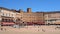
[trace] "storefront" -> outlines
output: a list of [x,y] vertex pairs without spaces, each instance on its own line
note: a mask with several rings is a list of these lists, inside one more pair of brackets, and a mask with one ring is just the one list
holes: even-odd
[[13,17],[6,17],[2,16],[1,24],[4,25],[14,25]]

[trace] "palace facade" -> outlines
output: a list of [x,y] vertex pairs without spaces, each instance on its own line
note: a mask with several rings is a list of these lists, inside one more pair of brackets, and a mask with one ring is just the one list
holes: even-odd
[[46,24],[60,24],[60,11],[57,11],[53,12],[49,12],[45,13],[44,17],[45,23]]
[[18,10],[9,9],[2,7],[0,7],[0,24],[6,25],[10,25],[23,23],[27,23],[29,25],[36,24],[40,25],[41,24],[60,24],[60,11],[48,12],[32,12],[31,8],[27,8],[27,11],[25,12],[22,10],[21,9],[17,11]]

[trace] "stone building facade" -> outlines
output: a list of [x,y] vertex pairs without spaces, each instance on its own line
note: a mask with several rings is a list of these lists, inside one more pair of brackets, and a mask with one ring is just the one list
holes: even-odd
[[45,13],[44,17],[46,25],[47,24],[60,24],[60,11],[55,11],[57,12],[51,12]]
[[2,23],[6,23],[4,24],[8,23],[12,24],[12,23],[16,24],[16,23],[20,24],[21,23],[26,23],[31,25],[34,24],[40,24],[38,25],[43,24],[60,24],[60,12],[59,11],[53,12],[32,12],[31,8],[27,8],[27,11],[25,12],[22,10],[21,9],[17,11],[17,10],[8,9],[3,7],[0,7],[0,25]]
[[23,10],[19,10],[20,12],[19,11],[20,15],[20,19],[24,22],[26,22],[32,24],[43,24],[44,22],[43,16],[43,12],[32,12],[31,8],[27,8],[27,11],[25,13]]
[[0,25],[1,23],[5,25],[8,24],[15,24],[13,22],[16,15],[14,11],[13,13],[13,10],[10,10],[6,8],[0,7]]

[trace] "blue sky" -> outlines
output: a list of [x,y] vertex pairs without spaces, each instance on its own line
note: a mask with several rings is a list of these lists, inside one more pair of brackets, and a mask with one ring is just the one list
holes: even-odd
[[34,12],[39,11],[45,11],[43,12],[50,11],[60,11],[60,0],[0,0],[0,7],[5,7],[11,9],[17,9],[15,10],[23,9],[21,10],[26,11],[27,8],[32,8],[33,13]]

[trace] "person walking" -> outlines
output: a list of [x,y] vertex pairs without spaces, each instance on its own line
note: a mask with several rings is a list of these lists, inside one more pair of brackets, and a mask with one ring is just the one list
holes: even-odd
[[3,30],[3,28],[0,29]]

